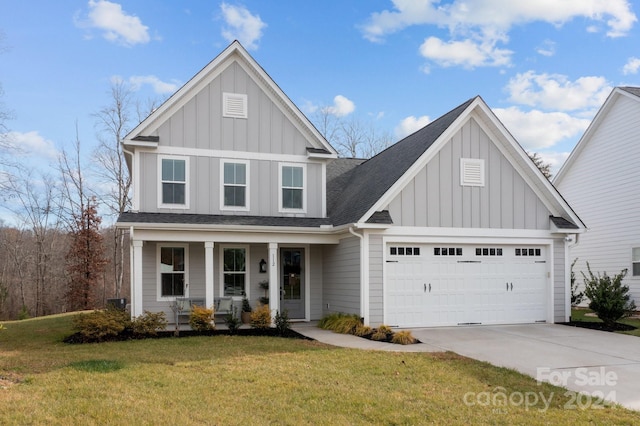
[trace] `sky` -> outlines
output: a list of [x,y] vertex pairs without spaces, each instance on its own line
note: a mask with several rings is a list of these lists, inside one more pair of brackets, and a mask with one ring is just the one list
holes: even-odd
[[1,107],[14,117],[6,123],[12,143],[21,148],[21,161],[33,164],[55,163],[60,149],[71,149],[77,136],[87,153],[97,143],[95,113],[110,103],[109,89],[116,78],[129,83],[140,100],[167,98],[237,38],[297,106],[310,118],[322,107],[336,116],[366,121],[398,140],[479,94],[526,150],[538,153],[557,170],[586,129],[614,86],[640,86],[640,2],[620,0],[392,0],[265,1],[143,0],[112,1],[98,0],[0,0],[0,61]]

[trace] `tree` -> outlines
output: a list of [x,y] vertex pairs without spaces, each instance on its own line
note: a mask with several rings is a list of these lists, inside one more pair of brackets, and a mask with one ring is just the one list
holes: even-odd
[[629,293],[629,287],[621,283],[627,273],[627,269],[623,269],[620,273],[610,278],[605,272],[602,276],[600,274],[594,275],[590,268],[588,261],[587,263],[588,277],[583,273],[585,285],[585,295],[590,301],[589,306],[604,323],[607,328],[613,329],[617,321],[630,316],[634,313],[636,306]]
[[552,176],[550,169],[552,164],[545,163],[538,153],[534,152],[527,152],[529,158],[533,161],[536,166],[549,181]]
[[96,308],[96,291],[100,279],[107,263],[104,256],[103,237],[98,230],[102,219],[97,215],[95,196],[87,204],[76,226],[76,230],[72,235],[72,242],[66,257],[67,265],[66,269],[69,277],[69,286],[67,294],[68,305],[71,310],[83,310]]

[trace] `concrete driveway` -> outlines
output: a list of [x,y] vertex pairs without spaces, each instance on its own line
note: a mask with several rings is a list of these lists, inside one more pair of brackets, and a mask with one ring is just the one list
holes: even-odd
[[640,410],[640,337],[631,336],[553,324],[532,324],[527,325],[481,326],[411,329],[413,335],[428,345],[499,366],[511,368],[540,380],[562,386],[572,391],[587,393],[592,396],[573,394],[573,408],[595,405],[604,398],[635,410]]

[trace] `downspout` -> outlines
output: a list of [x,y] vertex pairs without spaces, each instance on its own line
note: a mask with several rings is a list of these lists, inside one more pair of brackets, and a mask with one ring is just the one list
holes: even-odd
[[349,227],[349,232],[360,239],[360,315],[363,319],[363,323],[368,326],[369,318],[369,313],[367,307],[368,305],[367,300],[367,296],[368,292],[365,288],[365,257],[364,236],[354,231],[355,224]]

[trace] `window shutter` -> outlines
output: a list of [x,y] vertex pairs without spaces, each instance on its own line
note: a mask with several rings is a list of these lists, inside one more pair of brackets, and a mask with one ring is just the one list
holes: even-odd
[[227,93],[223,93],[223,116],[231,118],[247,118],[247,95],[243,94]]
[[461,158],[461,185],[466,186],[485,186],[484,169],[484,160],[480,159],[475,159]]

